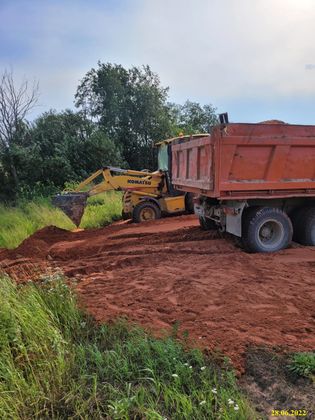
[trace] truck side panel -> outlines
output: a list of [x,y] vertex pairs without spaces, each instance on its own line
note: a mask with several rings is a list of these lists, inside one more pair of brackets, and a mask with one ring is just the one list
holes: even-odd
[[195,188],[213,192],[214,186],[214,164],[213,159],[214,153],[213,142],[210,137],[205,137],[203,138],[185,142],[176,145],[172,145],[172,183],[178,185],[184,185],[190,188],[195,189]]
[[[177,188],[202,194],[220,199],[236,199],[315,196],[315,126],[298,126],[283,124],[270,125],[266,124],[229,124],[225,127],[219,126],[214,128],[211,137],[200,139],[198,145],[195,140],[172,146],[173,156],[173,161],[176,165],[176,177],[173,176],[173,183]],[[204,147],[205,151],[202,151],[204,159],[200,159],[200,147]]]

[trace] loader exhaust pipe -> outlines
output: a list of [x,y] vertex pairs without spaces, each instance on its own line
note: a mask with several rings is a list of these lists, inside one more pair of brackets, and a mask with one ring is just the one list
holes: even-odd
[[60,209],[63,213],[67,215],[70,220],[78,227],[79,226],[87,203],[88,193],[76,193],[72,192],[70,193],[58,194],[53,197],[52,204],[56,207]]

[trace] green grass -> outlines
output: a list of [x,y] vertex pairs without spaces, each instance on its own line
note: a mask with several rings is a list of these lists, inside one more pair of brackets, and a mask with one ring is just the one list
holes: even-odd
[[141,329],[122,320],[112,324],[97,325],[79,309],[74,295],[60,277],[47,277],[40,286],[30,283],[18,288],[7,278],[0,279],[0,419],[37,419],[41,418],[58,419],[68,418],[79,419],[191,419],[254,419],[255,415],[238,390],[233,372],[226,367],[219,368],[198,350],[186,350],[175,338],[154,339]]
[[292,356],[291,362],[289,366],[289,368],[292,372],[305,377],[310,377],[315,376],[315,352],[300,352],[302,353],[297,353]]
[[80,226],[87,229],[90,228],[98,228],[110,224],[112,221],[121,219],[122,209],[122,194],[119,192],[106,192],[89,198],[87,207],[83,216]]
[[[0,205],[0,247],[10,248],[14,248],[20,244],[23,240],[32,234],[37,230],[45,226],[52,225],[66,229],[72,229],[76,226],[59,210],[52,207],[49,199],[39,198],[31,202],[22,202],[16,207],[11,207]],[[106,225],[120,218],[122,206],[121,203],[121,194],[117,192],[108,192],[89,199],[81,224],[82,228],[98,228]]]

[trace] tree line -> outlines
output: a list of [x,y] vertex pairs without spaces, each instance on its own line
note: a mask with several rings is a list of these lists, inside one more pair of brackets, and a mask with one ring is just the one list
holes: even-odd
[[38,97],[38,84],[31,85],[25,80],[20,86],[16,86],[12,72],[4,72],[0,80],[0,199],[5,200],[13,199],[23,193],[46,192],[63,188],[67,182],[76,182],[83,179],[102,166],[111,165],[135,169],[156,169],[156,151],[152,146],[154,142],[181,134],[191,134],[199,132],[208,132],[210,126],[216,122],[216,111],[212,104],[202,105],[187,100],[183,105],[168,102],[169,89],[162,86],[159,77],[148,66],[125,68],[120,65],[99,62],[96,68],[91,69],[80,82],[75,95],[75,111],[69,109],[59,112],[52,110],[45,112],[32,122],[27,120],[28,113],[36,104]]

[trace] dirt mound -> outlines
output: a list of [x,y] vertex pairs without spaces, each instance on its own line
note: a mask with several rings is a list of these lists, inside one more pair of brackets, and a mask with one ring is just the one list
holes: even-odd
[[32,278],[36,278],[43,272],[48,269],[48,263],[47,258],[50,248],[53,244],[69,237],[69,232],[63,229],[58,228],[54,226],[49,226],[39,230],[33,235],[22,242],[18,248],[11,250],[0,250],[0,272],[5,272],[17,281],[23,281]]
[[175,323],[180,325],[179,335],[188,330],[190,339],[200,347],[211,350],[219,349],[230,356],[235,366],[242,372],[244,361],[243,356],[248,345],[267,345],[296,350],[310,350],[315,348],[315,318],[314,301],[315,249],[296,246],[273,255],[246,254],[233,238],[215,231],[209,232],[201,231],[195,216],[182,216],[139,225],[129,224],[116,224],[102,229],[73,233],[50,227],[43,229],[28,239],[17,250],[0,253],[0,267],[16,278],[25,279],[37,272],[46,269],[62,269],[67,276],[76,279],[78,293],[81,301],[92,315],[100,322],[124,316],[160,334],[162,329],[170,330]]
[[69,237],[69,232],[66,230],[58,228],[54,226],[49,226],[43,228],[39,230],[34,234],[30,237],[23,241],[18,248],[8,251],[7,254],[11,258],[23,256],[24,257],[36,258],[36,259],[45,257],[51,245],[64,239]]
[[268,120],[260,122],[260,124],[289,124],[285,122],[280,120],[272,119],[270,120]]

